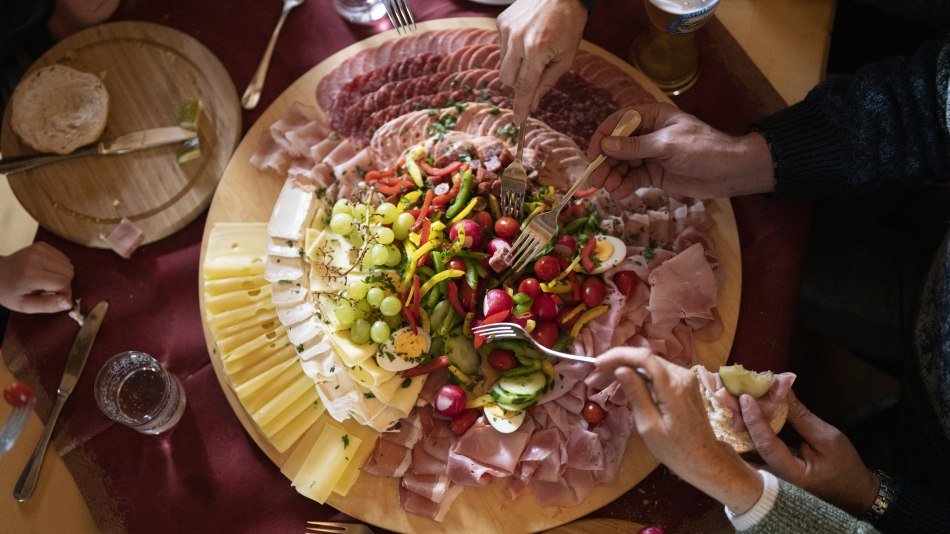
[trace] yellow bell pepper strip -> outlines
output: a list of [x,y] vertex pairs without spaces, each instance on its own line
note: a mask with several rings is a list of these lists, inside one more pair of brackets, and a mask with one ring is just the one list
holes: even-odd
[[492,404],[495,402],[490,394],[486,394],[467,401],[466,405],[466,409],[472,409],[481,408],[487,405]]
[[586,324],[607,312],[610,306],[605,305],[600,305],[585,311],[571,329],[571,336],[576,338],[581,330]]
[[444,280],[461,277],[465,275],[465,271],[449,269],[437,273],[422,285],[421,289],[422,297],[434,286]]
[[451,219],[451,223],[455,223],[460,221],[466,218],[474,208],[478,202],[478,197],[476,197],[471,199],[465,207],[456,216]]
[[422,195],[422,191],[417,190],[404,194],[400,199],[396,205],[397,209],[396,216],[397,216],[406,210],[410,206],[416,202]]
[[541,291],[545,293],[553,293],[560,294],[572,292],[572,285],[570,282],[562,281],[553,281],[548,283],[544,282],[540,284]]
[[469,377],[457,367],[453,364],[449,364],[448,368],[450,372],[466,389],[471,390],[475,385],[475,381]]
[[533,332],[536,326],[536,321],[532,319],[528,319],[526,322],[525,331],[529,333]]
[[568,313],[561,319],[562,324],[569,324],[570,321],[579,314],[588,309],[585,304],[581,303]]
[[416,161],[424,155],[424,150],[421,145],[417,145],[408,150],[404,167],[412,178],[417,187],[423,188],[424,184],[421,171]]

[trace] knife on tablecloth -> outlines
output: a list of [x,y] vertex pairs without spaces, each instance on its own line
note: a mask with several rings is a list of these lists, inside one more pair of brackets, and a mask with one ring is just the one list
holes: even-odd
[[45,154],[22,156],[16,156],[0,159],[0,174],[12,174],[26,171],[47,164],[83,156],[112,155],[123,154],[137,150],[165,145],[189,140],[197,137],[197,132],[176,126],[145,130],[123,135],[113,140],[103,141],[85,148],[63,155],[55,155]]
[[46,425],[33,453],[27,463],[14,488],[13,496],[19,502],[24,502],[32,496],[45,455],[50,438],[64,403],[72,392],[84,367],[104,316],[108,308],[108,303],[103,301],[98,303],[86,317],[73,344],[67,359],[65,370],[58,389],[56,401]]

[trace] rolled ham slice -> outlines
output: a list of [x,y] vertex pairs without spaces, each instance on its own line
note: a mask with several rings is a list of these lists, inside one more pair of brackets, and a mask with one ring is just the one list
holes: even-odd
[[122,218],[120,222],[105,239],[111,249],[121,256],[126,259],[130,259],[133,252],[144,242],[145,236],[144,230],[128,218]]

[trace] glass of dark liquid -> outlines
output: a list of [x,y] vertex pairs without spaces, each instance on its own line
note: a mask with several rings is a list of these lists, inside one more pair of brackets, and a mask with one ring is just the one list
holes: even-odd
[[97,375],[95,385],[95,398],[102,412],[111,419],[145,434],[160,434],[174,427],[180,419],[186,407],[185,392],[178,378],[168,372],[151,355],[136,351],[128,351],[113,356],[102,366]]

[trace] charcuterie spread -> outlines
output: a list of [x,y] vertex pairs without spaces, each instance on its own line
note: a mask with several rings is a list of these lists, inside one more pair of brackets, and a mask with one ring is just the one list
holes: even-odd
[[[703,202],[647,187],[619,201],[600,189],[582,189],[562,213],[558,235],[522,273],[509,268],[505,253],[529,219],[550,208],[586,166],[585,145],[598,124],[618,107],[655,99],[619,68],[584,51],[527,122],[524,158],[529,184],[521,220],[502,216],[498,207],[501,171],[512,161],[518,130],[512,119],[510,90],[499,83],[497,33],[483,29],[461,29],[420,33],[359,52],[324,77],[315,89],[319,108],[296,102],[261,137],[251,163],[285,180],[268,224],[263,276],[281,328],[326,412],[339,423],[358,424],[380,434],[362,467],[363,475],[400,478],[399,502],[407,511],[441,521],[463,488],[504,482],[510,499],[529,492],[542,506],[571,506],[580,503],[596,485],[615,481],[632,429],[631,412],[618,383],[586,384],[591,364],[550,359],[529,344],[517,341],[484,342],[471,328],[498,322],[518,322],[543,346],[595,357],[614,345],[642,346],[686,367],[697,361],[692,340],[715,340],[724,329],[715,307],[724,276],[710,232],[713,222]],[[348,434],[320,440],[346,443]]]

